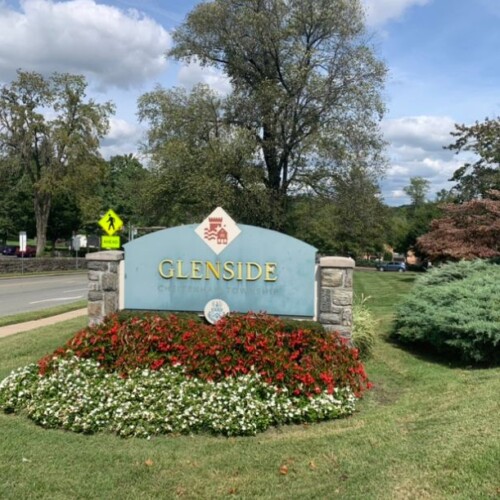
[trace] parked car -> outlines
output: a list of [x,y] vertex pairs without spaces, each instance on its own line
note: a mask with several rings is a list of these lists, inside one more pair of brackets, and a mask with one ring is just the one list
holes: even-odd
[[20,250],[20,247],[16,247],[15,251],[15,255],[19,258],[20,258],[24,256],[24,258],[36,257],[36,247],[27,245],[25,253]]
[[378,271],[388,271],[401,272],[405,272],[406,270],[406,264],[403,262],[389,262],[385,263],[382,263],[377,266]]
[[1,255],[12,256],[16,254],[16,247],[7,245],[7,246],[2,247],[1,253],[3,254]]

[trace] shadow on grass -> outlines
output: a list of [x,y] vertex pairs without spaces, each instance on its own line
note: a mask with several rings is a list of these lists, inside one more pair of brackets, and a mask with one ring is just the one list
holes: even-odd
[[418,277],[418,275],[414,274],[416,275],[411,275],[409,276],[407,275],[401,278],[400,279],[401,282],[408,283],[413,283]]
[[485,369],[492,369],[500,366],[500,360],[496,360],[484,362],[477,362],[473,363],[469,360],[464,360],[460,358],[460,353],[452,350],[438,350],[432,345],[428,343],[404,343],[397,340],[389,334],[383,336],[383,340],[395,348],[405,352],[422,361],[442,366],[448,367],[452,369],[464,369],[468,370]]

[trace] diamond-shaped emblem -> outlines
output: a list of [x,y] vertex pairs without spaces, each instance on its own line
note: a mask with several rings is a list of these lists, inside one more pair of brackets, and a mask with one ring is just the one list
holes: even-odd
[[241,231],[235,222],[221,207],[217,207],[195,230],[196,234],[218,255],[234,241]]

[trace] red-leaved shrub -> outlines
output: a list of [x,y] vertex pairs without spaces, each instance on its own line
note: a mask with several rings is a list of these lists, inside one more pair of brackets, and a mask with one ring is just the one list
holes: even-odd
[[51,369],[52,358],[66,356],[69,350],[80,357],[96,359],[107,371],[117,371],[126,376],[128,371],[137,368],[159,369],[164,365],[183,365],[187,375],[214,381],[255,371],[261,375],[266,382],[290,390],[293,394],[310,396],[325,391],[332,393],[335,387],[349,386],[358,396],[370,386],[356,349],[352,348],[337,334],[302,329],[286,332],[282,320],[268,315],[248,313],[244,315],[228,315],[212,326],[174,315],[166,317],[148,314],[122,320],[116,315],[109,316],[102,324],[81,330],[61,348],[39,361],[41,375]]

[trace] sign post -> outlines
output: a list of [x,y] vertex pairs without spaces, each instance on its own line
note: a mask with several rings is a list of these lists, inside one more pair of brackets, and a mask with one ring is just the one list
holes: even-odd
[[22,275],[24,272],[24,255],[26,251],[27,243],[27,234],[24,230],[19,233],[19,248],[21,253],[22,269]]
[[77,236],[73,236],[72,240],[72,244],[73,248],[75,251],[75,268],[78,269],[78,253],[80,249],[80,238]]

